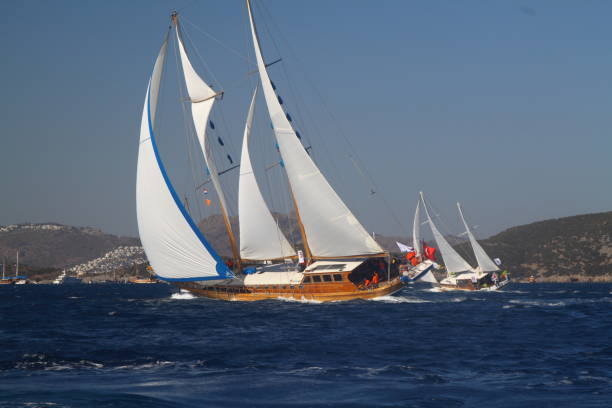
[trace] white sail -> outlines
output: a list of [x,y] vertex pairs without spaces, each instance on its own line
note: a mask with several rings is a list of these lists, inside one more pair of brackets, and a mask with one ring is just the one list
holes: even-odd
[[464,217],[460,203],[457,203],[457,205],[461,219],[466,229],[466,231],[478,264],[479,268],[481,272],[490,272],[499,270],[498,266],[491,260],[484,250],[480,245],[475,238],[468,225]]
[[432,272],[430,271],[428,271],[424,276],[420,278],[420,281],[426,282],[428,283],[437,284],[439,283]]
[[296,135],[276,95],[266,69],[255,26],[250,1],[247,2],[256,57],[263,91],[279,148],[305,231],[310,249],[314,257],[333,257],[382,253],[384,251],[368,233],[333,189],[307,153]]
[[417,257],[421,256],[421,247],[422,249],[420,234],[420,199],[417,202],[413,224],[413,246]]
[[473,270],[471,266],[461,257],[447,241],[439,231],[431,219],[427,206],[424,200],[423,193],[421,193],[421,200],[425,209],[429,224],[436,243],[444,261],[444,264],[448,273],[455,273],[469,271]]
[[224,279],[232,276],[231,272],[206,240],[183,206],[169,179],[158,151],[153,130],[159,87],[167,46],[167,39],[163,45],[156,61],[146,94],[141,125],[136,188],[137,215],[140,238],[147,257],[156,274],[162,279],[170,281],[195,281]]
[[176,29],[176,33],[184,76],[187,89],[191,103],[191,109],[193,121],[199,143],[203,153],[210,175],[211,180],[216,191],[223,211],[227,211],[225,196],[223,192],[207,135],[206,131],[210,113],[212,109],[217,93],[205,83],[195,71],[186,53],[177,24]]
[[253,95],[249,109],[244,133],[240,165],[238,206],[240,237],[240,255],[242,259],[257,260],[275,259],[295,256],[296,252],[289,243],[273,218],[265,202],[258,185],[252,166],[248,147],[253,118],[257,88]]

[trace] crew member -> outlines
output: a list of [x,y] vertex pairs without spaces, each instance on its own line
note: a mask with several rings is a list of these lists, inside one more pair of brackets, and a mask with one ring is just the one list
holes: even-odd
[[376,285],[379,283],[379,277],[378,272],[375,272],[372,278],[372,283]]

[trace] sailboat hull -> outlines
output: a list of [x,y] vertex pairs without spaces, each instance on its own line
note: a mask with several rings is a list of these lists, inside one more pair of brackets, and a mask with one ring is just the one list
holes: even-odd
[[369,299],[392,294],[400,290],[405,285],[397,277],[388,282],[384,282],[366,287],[357,287],[351,283],[333,282],[316,285],[296,285],[292,288],[282,285],[270,285],[266,287],[252,287],[244,285],[219,285],[204,287],[188,282],[175,284],[182,289],[187,290],[195,295],[215,299],[234,301],[257,301],[271,299],[291,299],[301,301],[343,301],[359,299]]
[[440,289],[444,291],[495,291],[500,290],[507,285],[511,281],[507,278],[506,280],[498,282],[495,284],[475,285],[469,281],[458,280],[456,285],[450,284],[440,283]]

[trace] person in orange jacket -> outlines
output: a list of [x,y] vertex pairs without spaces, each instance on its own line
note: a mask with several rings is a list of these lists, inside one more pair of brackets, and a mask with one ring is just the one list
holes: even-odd
[[372,278],[372,283],[374,284],[378,284],[379,282],[379,277],[378,272],[375,272]]

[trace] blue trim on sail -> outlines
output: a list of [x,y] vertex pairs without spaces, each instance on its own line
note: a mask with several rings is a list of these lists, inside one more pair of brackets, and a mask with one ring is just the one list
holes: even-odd
[[191,217],[186,210],[173,187],[168,176],[160,156],[158,150],[153,131],[151,122],[150,99],[150,83],[147,95],[147,119],[151,142],[158,166],[169,190],[177,206],[193,231],[203,245],[213,258],[217,261],[216,270],[219,276],[207,277],[181,278],[167,278],[157,275],[158,278],[167,281],[199,281],[225,279],[235,277],[231,271],[205,238]]

